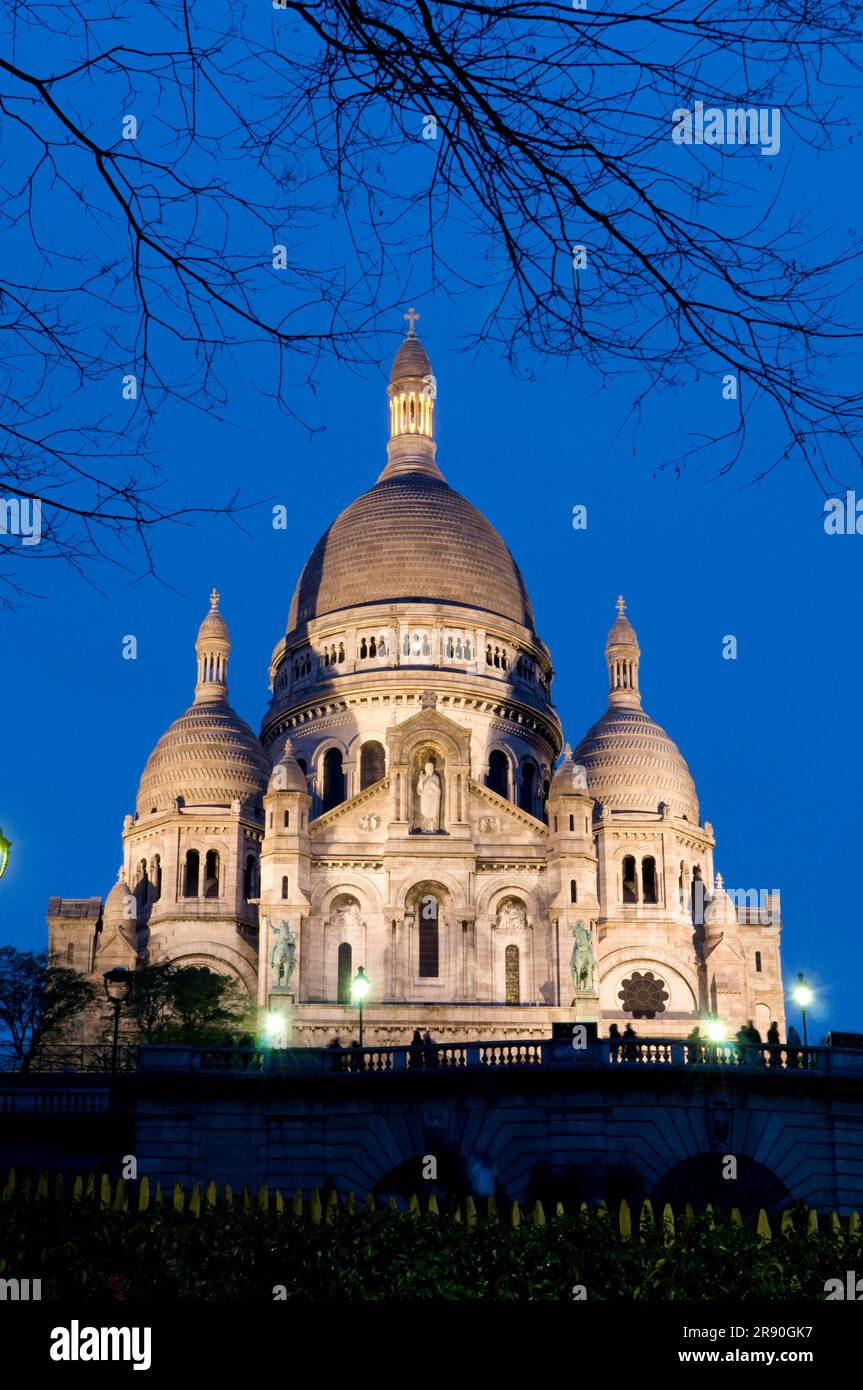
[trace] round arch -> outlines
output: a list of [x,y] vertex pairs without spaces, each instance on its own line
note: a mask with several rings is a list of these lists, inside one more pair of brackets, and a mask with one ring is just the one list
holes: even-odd
[[180,967],[185,965],[204,966],[211,969],[215,972],[235,977],[243,984],[253,1000],[257,995],[257,970],[256,963],[249,960],[239,951],[223,944],[206,941],[184,942],[175,952],[167,951],[158,959],[165,959]]

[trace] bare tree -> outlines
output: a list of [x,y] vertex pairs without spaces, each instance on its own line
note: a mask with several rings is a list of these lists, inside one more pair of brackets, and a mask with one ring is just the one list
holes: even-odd
[[[633,403],[704,374],[735,379],[728,428],[693,441],[726,470],[745,458],[759,476],[782,461],[802,462],[828,491],[848,462],[858,463],[861,396],[850,361],[861,332],[846,308],[855,277],[856,237],[827,223],[784,172],[778,140],[759,139],[759,114],[779,112],[784,148],[831,151],[853,136],[845,101],[859,70],[861,0],[741,0],[733,11],[685,0],[620,10],[534,0],[385,3],[381,0],[257,1],[225,0],[79,0],[70,7],[9,0],[0,70],[0,115],[8,157],[2,171],[0,317],[6,349],[0,383],[1,495],[40,499],[48,519],[46,548],[1,533],[7,584],[22,583],[23,562],[53,553],[87,571],[94,557],[140,546],[149,567],[151,531],[194,510],[172,484],[166,496],[151,445],[154,418],[174,403],[231,416],[227,379],[242,358],[248,378],[289,411],[297,383],[312,381],[323,353],[355,366],[368,360],[377,328],[405,293],[481,291],[487,311],[468,342],[490,341],[523,370],[542,355],[576,356],[593,366],[600,384],[615,373],[631,373]],[[726,117],[732,142],[675,143],[675,115],[699,105]],[[776,450],[753,461],[746,451],[753,426],[767,422]]]

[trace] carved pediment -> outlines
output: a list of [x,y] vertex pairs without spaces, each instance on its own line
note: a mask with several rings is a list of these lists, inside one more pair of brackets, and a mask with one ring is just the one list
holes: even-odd
[[469,816],[475,835],[494,837],[500,834],[516,832],[523,834],[526,828],[544,837],[548,835],[548,827],[543,822],[483,785],[471,779],[469,783]]
[[454,766],[463,767],[470,765],[470,732],[434,708],[428,705],[400,724],[387,731],[388,755],[388,766],[391,770],[396,766],[410,763],[418,747],[424,743],[438,743],[445,759]]

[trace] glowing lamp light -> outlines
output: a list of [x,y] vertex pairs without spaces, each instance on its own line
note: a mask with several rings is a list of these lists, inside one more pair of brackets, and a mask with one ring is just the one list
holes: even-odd
[[359,1044],[362,1048],[363,1040],[363,1013],[364,1003],[370,989],[370,983],[361,965],[351,984],[351,1001],[357,1005],[359,1013]]
[[271,1012],[267,1014],[265,1021],[265,1030],[268,1036],[272,1037],[276,1036],[282,1032],[284,1027],[284,1017],[281,1013],[275,1012]]
[[363,1002],[369,993],[370,987],[370,982],[365,974],[362,966],[360,966],[351,986],[351,990],[353,1001],[359,1004]]
[[712,1020],[707,1025],[707,1035],[711,1042],[718,1043],[723,1043],[726,1039],[726,1028],[719,1020]]
[[807,1008],[812,1002],[814,997],[813,992],[809,986],[804,983],[796,985],[793,990],[793,997],[795,1002],[803,1009]]
[[0,878],[2,878],[8,864],[9,856],[9,851],[11,847],[11,842],[3,836],[2,828],[0,828]]

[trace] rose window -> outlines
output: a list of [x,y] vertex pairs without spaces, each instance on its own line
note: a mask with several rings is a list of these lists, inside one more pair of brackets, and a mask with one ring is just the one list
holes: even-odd
[[622,1002],[623,1011],[630,1013],[636,1018],[653,1018],[657,1014],[665,1011],[665,1003],[670,997],[663,980],[649,971],[644,973],[634,971],[631,976],[624,980],[618,995]]

